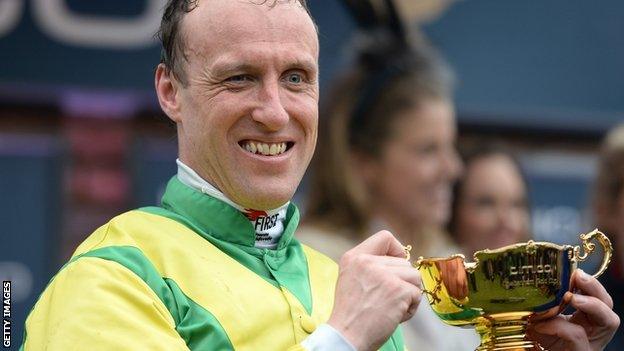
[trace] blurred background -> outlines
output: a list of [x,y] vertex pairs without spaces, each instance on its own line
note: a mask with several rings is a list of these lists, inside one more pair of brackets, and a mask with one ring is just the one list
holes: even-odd
[[[176,144],[174,127],[160,111],[153,89],[153,73],[161,52],[154,38],[164,0],[0,0],[0,277],[13,280],[13,336],[21,335],[24,318],[50,278],[69,257],[79,242],[113,216],[128,209],[157,203],[166,181],[175,173]],[[624,1],[606,0],[597,3],[577,0],[525,1],[497,0],[417,0],[401,9],[450,63],[459,79],[456,97],[460,138],[458,146],[483,138],[503,138],[518,154],[529,183],[533,232],[536,239],[577,245],[577,234],[594,228],[588,208],[599,142],[606,131],[624,118]],[[350,60],[350,39],[355,27],[339,0],[310,0],[310,7],[319,27],[321,47],[321,92]],[[296,197],[303,200],[306,189],[304,181]]]

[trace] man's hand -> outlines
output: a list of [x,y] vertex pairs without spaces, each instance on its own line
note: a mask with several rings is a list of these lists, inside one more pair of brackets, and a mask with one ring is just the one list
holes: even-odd
[[612,299],[603,286],[594,278],[578,269],[574,274],[572,280],[572,285],[585,295],[568,293],[564,298],[571,299],[570,305],[578,311],[571,315],[560,315],[554,318],[536,323],[530,326],[529,332],[530,338],[537,341],[548,350],[557,351],[561,350],[582,351],[594,351],[603,350],[615,333],[620,323],[619,317],[612,311],[613,305]]
[[376,350],[387,340],[400,323],[411,318],[414,314],[421,298],[422,290],[420,274],[405,258],[404,246],[388,231],[380,231],[343,255],[339,264],[339,276],[336,289],[334,308],[328,323],[337,330],[359,351]]

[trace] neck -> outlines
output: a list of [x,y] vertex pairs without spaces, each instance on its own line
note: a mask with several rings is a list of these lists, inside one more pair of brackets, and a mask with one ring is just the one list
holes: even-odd
[[178,166],[178,178],[182,183],[198,191],[216,198],[241,211],[245,209],[232,201],[213,185],[204,179],[193,169],[179,159],[176,162]]
[[284,222],[290,202],[271,210],[259,210],[247,208],[239,205],[231,200],[214,186],[201,177],[191,168],[178,159],[177,161],[178,169],[178,179],[187,186],[197,191],[222,201],[236,209],[248,218],[254,228],[256,235],[256,247],[262,248],[275,249],[284,230],[283,222]]
[[[242,212],[249,210],[257,210],[245,207],[238,204],[233,201],[222,192],[215,186],[200,176],[196,171],[179,159],[177,159],[176,162],[178,166],[178,178],[182,183],[203,193],[211,196],[223,201]],[[266,212],[273,212],[288,207],[289,202],[286,203],[271,210],[266,210]]]
[[407,245],[409,244],[415,247],[422,246],[422,237],[420,234],[423,228],[422,224],[414,220],[409,220],[402,214],[387,208],[380,208],[375,211],[378,213],[378,218],[389,226],[392,232],[403,245]]
[[411,245],[413,248],[412,253],[414,257],[422,256],[426,257],[431,256],[445,256],[457,253],[459,249],[450,238],[443,228],[430,222],[412,218],[411,219],[403,213],[398,210],[394,210],[389,207],[378,207],[375,212],[378,218],[390,227],[391,231],[403,245]]

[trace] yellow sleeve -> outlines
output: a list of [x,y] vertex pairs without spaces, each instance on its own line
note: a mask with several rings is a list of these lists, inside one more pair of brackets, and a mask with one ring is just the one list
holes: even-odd
[[43,293],[26,321],[26,336],[24,346],[24,351],[37,350],[95,350],[189,350],[175,329],[175,323],[170,313],[151,288],[130,270],[115,262],[95,257],[82,257],[71,262],[58,273]]

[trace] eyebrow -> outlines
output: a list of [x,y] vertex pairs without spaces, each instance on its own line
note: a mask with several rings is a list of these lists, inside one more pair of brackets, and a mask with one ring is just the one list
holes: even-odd
[[212,68],[212,70],[215,74],[219,76],[242,72],[253,72],[257,70],[253,65],[246,63],[239,62],[233,61],[226,61],[228,62],[223,62],[215,64]]
[[288,64],[289,69],[301,68],[302,69],[308,71],[312,73],[317,73],[318,69],[318,64],[315,62],[311,60],[305,59],[297,59],[292,62]]
[[[226,75],[241,72],[256,72],[260,70],[258,66],[254,64],[235,60],[223,60],[223,62],[218,62],[213,65],[212,70],[216,75]],[[318,70],[318,65],[314,61],[306,59],[299,59],[299,58],[286,63],[286,70],[297,69],[301,69],[316,74]]]

